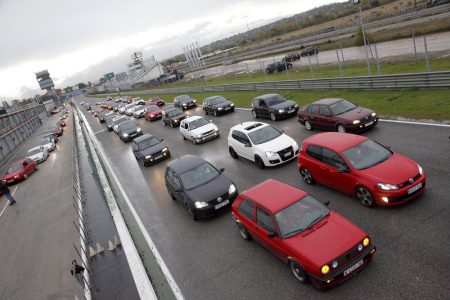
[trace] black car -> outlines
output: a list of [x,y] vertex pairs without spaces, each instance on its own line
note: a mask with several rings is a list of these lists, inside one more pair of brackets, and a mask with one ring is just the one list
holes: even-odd
[[203,101],[203,109],[206,115],[208,115],[208,113],[213,113],[215,117],[216,116],[220,114],[224,114],[228,112],[233,112],[234,110],[234,104],[230,101],[222,96],[210,96],[212,97],[205,98]]
[[208,162],[199,156],[189,155],[185,155],[179,159],[173,160],[167,164],[165,175],[165,181],[168,192],[172,199],[178,201],[183,204],[185,208],[194,220],[204,217],[214,215],[230,207],[238,194],[236,187],[233,182],[222,174],[224,169],[218,170]]
[[181,95],[175,97],[173,103],[174,106],[179,108],[183,110],[185,110],[196,107],[197,106],[196,101],[196,100],[187,95]]
[[97,116],[100,123],[104,123],[105,122],[105,118],[114,114],[115,113],[109,112],[99,112],[101,113],[97,113]]
[[291,63],[287,62],[276,62],[266,66],[266,73],[271,74],[277,72],[281,72],[292,68],[293,66]]
[[255,97],[252,101],[252,114],[254,118],[264,117],[269,118],[273,121],[280,119],[294,116],[297,114],[299,107],[294,101],[289,100],[278,94],[268,94]]
[[116,120],[123,119],[124,122],[125,120],[126,122],[127,118],[116,115],[115,115],[112,117],[107,118],[106,123],[107,128],[110,132],[111,131],[113,130],[113,126],[119,123],[114,123]]
[[307,47],[303,49],[300,55],[303,56],[309,56],[318,54],[319,52],[318,48],[314,46],[309,46],[311,47]]
[[135,139],[132,142],[132,149],[133,153],[138,161],[144,166],[155,163],[162,160],[166,159],[170,157],[170,152],[167,146],[163,140],[149,134],[145,134]]
[[107,123],[118,117],[118,115],[113,113],[113,114],[108,115],[104,117],[104,122],[107,124],[109,124]]
[[137,137],[142,135],[143,134],[141,128],[138,127],[133,121],[129,120],[119,124],[118,127],[117,132],[121,140],[125,142],[128,142]]
[[164,123],[165,126],[170,125],[171,128],[179,126],[181,121],[187,117],[187,114],[183,112],[180,108],[172,106],[163,110],[162,117],[163,125]]
[[300,56],[301,57],[299,53],[289,53],[291,54],[287,54],[282,60],[282,63],[287,62],[291,62],[295,61],[300,60]]
[[110,131],[113,130],[117,133],[118,129],[118,125],[124,122],[130,120],[126,117],[122,116],[118,116],[117,118],[113,119],[111,128],[110,130],[108,126],[108,128]]

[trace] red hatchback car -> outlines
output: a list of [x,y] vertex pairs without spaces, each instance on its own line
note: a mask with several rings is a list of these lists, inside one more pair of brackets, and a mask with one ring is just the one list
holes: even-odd
[[297,116],[297,120],[309,131],[313,128],[327,130],[342,132],[354,132],[366,130],[377,125],[378,121],[377,114],[372,110],[358,106],[345,99],[335,98],[330,98],[328,99],[322,99],[314,102],[299,109]]
[[155,97],[151,97],[149,100],[149,101],[151,105],[164,106],[165,104],[165,102],[161,97],[157,96]]
[[376,205],[385,206],[399,205],[417,197],[425,191],[426,179],[425,171],[416,162],[381,145],[365,137],[353,134],[328,132],[314,135],[304,140],[298,158],[298,166],[301,176],[305,183],[311,184],[316,181],[356,197],[364,206],[371,207]]
[[163,111],[159,106],[155,105],[150,105],[145,108],[144,118],[147,120],[152,121],[154,121],[162,118],[162,113]]
[[6,172],[2,180],[8,184],[13,184],[13,183],[27,179],[29,175],[31,175],[34,171],[38,170],[38,168],[35,161],[27,157],[26,157],[11,165]]
[[294,277],[301,282],[306,283],[309,279],[317,288],[327,288],[343,282],[362,269],[371,259],[376,250],[367,234],[350,221],[328,208],[309,194],[299,189],[273,179],[269,179],[240,194],[232,205],[232,212],[242,237],[247,240],[254,239],[289,265]]

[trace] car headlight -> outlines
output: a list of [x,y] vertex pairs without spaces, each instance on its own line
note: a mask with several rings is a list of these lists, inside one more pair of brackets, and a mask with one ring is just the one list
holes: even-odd
[[153,157],[151,155],[147,155],[146,157],[145,155],[145,159],[151,159]]
[[137,128],[137,132],[141,132],[141,128]]
[[151,113],[150,117],[154,117],[153,113],[152,115]]
[[298,145],[298,144],[294,141],[292,145],[292,146],[295,151],[296,148],[297,150],[299,146]]
[[294,106],[294,108],[298,108],[299,107],[296,103]]
[[216,132],[220,131],[219,130],[217,127],[213,130]]
[[168,148],[166,147],[162,149],[162,152],[164,152],[168,151]]
[[178,120],[174,120],[175,123],[178,123]]
[[362,251],[363,249],[363,245],[362,244],[358,244],[358,251]]
[[184,103],[183,102],[183,106],[186,106],[188,104]]
[[16,179],[20,178],[20,175],[15,175],[14,178]]
[[231,184],[229,188],[228,192],[230,195],[234,193],[236,190],[236,186],[233,184]]
[[219,107],[218,110],[223,110],[223,108],[221,107]]
[[361,121],[359,120],[354,120],[353,123],[353,125],[356,125],[361,123]]
[[196,100],[194,98],[193,102],[196,103]]
[[272,151],[266,151],[265,153],[266,157],[270,158],[272,157],[276,157],[277,155],[277,153]]
[[201,138],[202,136],[202,134],[197,134],[197,138]]
[[423,170],[421,166],[419,165],[418,164],[419,173],[422,177],[423,174]]
[[125,133],[124,132],[123,137],[128,137],[128,135],[129,134]]
[[370,115],[373,117],[376,117],[377,114],[374,112]]
[[383,183],[377,183],[378,188],[380,188],[382,190],[386,190],[388,191],[393,190],[397,190],[400,188],[396,185]]
[[233,107],[234,105],[234,103],[231,103],[230,106]]
[[282,113],[285,111],[281,109],[277,112]]
[[363,244],[366,248],[370,243],[370,240],[367,236],[365,239],[364,237]]
[[338,261],[334,260],[331,265],[333,269],[337,268],[338,266]]
[[200,209],[208,206],[208,203],[204,202],[200,202],[196,201],[195,203],[195,207],[198,209]]
[[321,271],[323,275],[328,274],[330,269],[328,265],[323,265],[325,266],[322,266]]

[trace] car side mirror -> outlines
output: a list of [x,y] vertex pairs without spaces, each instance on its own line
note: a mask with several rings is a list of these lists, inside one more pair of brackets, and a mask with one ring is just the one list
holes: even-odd
[[278,235],[274,232],[269,232],[267,235],[267,237],[272,238],[276,237]]
[[225,168],[220,168],[219,171],[221,173],[223,173],[225,170]]
[[28,162],[24,161],[23,164],[23,166],[27,166],[28,164]]
[[329,206],[330,202],[331,201],[326,201],[323,203],[325,206]]
[[347,166],[343,165],[339,167],[338,167],[337,171],[339,172],[337,173],[349,173],[350,171],[350,170]]
[[252,147],[250,143],[245,143],[245,147]]

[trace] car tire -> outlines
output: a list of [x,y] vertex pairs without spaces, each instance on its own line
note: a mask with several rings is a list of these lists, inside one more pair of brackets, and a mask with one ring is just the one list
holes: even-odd
[[256,111],[254,110],[252,110],[252,114],[254,118],[258,118],[258,115]]
[[208,112],[205,108],[204,111],[205,115],[208,115]]
[[197,217],[194,212],[191,206],[192,205],[189,205],[186,201],[184,204],[186,209],[188,213],[195,222],[197,219]]
[[183,135],[182,134],[183,140],[186,140],[186,137]]
[[337,132],[343,133],[347,132],[346,131],[345,127],[341,124],[338,124],[336,128]]
[[171,129],[172,128],[174,128],[174,126],[172,122],[170,124]]
[[37,163],[34,168],[34,171],[38,171],[39,170],[39,166],[38,168]]
[[236,223],[238,227],[239,231],[239,232],[244,240],[249,241],[253,238],[251,236],[250,234],[247,230],[241,223],[237,222]]
[[237,153],[235,151],[232,147],[229,147],[229,152],[231,157],[235,159],[239,158],[238,157]]
[[311,129],[312,131],[312,126],[310,122],[309,121],[305,121],[304,125],[306,130],[310,131]]
[[214,110],[214,116],[217,117],[217,110]]
[[357,187],[355,193],[357,198],[363,206],[368,207],[374,207],[376,203],[374,198],[371,192],[366,188],[362,186],[358,186],[360,187]]
[[255,157],[255,162],[258,167],[258,168],[263,169],[265,168],[265,165],[263,160],[257,155]]
[[195,138],[192,137],[192,142],[195,146],[197,144],[197,140],[196,142]]
[[270,118],[272,121],[276,121],[277,120],[276,115],[272,112],[270,112]]
[[308,278],[306,273],[301,265],[295,261],[292,261],[292,259],[289,263],[290,268],[292,273],[296,279],[302,283],[307,283]]
[[300,174],[303,180],[306,184],[312,185],[315,181],[310,171],[306,168],[302,167],[300,170]]

